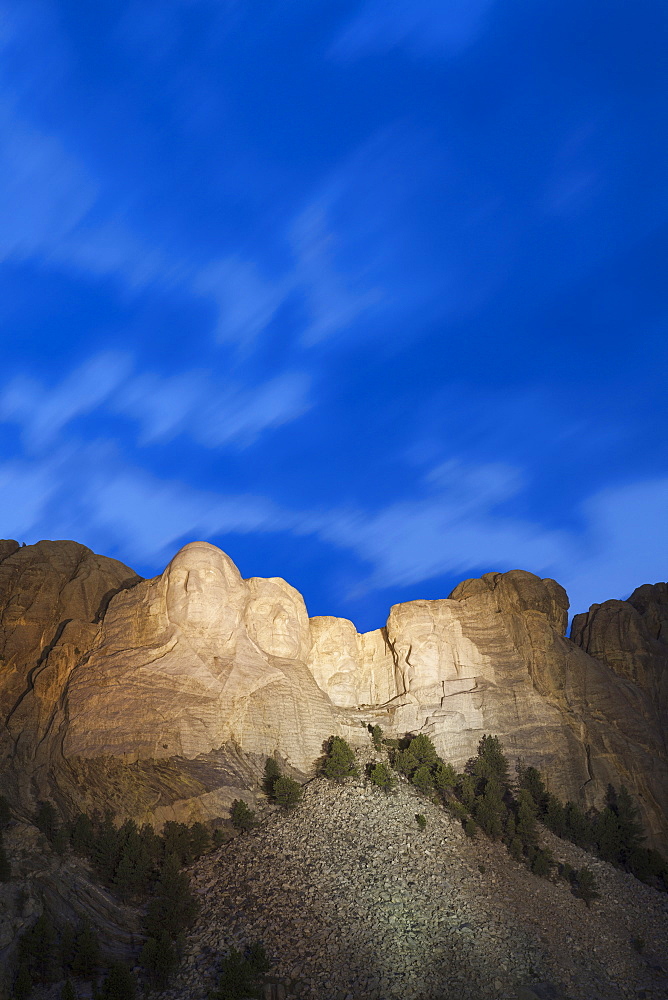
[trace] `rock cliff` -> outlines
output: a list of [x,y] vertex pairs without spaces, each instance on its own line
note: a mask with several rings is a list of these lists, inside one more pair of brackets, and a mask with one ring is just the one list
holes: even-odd
[[668,771],[662,712],[666,708],[667,585],[641,586],[627,602],[609,601],[575,618],[572,639],[565,638],[569,600],[559,584],[519,570],[462,582],[446,600],[410,602],[392,607],[385,627],[361,636],[345,618],[308,617],[301,595],[282,579],[242,579],[232,561],[216,547],[200,541],[183,547],[159,578],[143,581],[128,568],[72,542],[41,542],[21,549],[14,541],[0,543],[0,769],[11,800],[28,815],[38,798],[51,797],[64,811],[110,807],[120,815],[150,821],[209,819],[224,815],[233,797],[254,796],[266,755],[277,754],[289,774],[306,778],[330,734],[339,733],[358,745],[366,738],[362,724],[376,721],[391,735],[428,732],[443,755],[461,768],[485,732],[499,735],[510,757],[541,768],[552,791],[586,805],[601,804],[608,783],[626,784],[638,800],[654,843],[666,842],[668,806]]

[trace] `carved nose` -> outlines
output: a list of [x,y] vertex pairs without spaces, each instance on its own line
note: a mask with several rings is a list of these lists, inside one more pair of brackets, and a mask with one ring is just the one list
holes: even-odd
[[186,581],[186,593],[200,593],[202,589],[201,581],[197,573],[189,572]]

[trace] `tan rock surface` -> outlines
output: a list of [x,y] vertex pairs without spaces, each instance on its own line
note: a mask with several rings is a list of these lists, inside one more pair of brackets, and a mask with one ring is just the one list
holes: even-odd
[[571,633],[573,641],[592,656],[607,664],[616,674],[637,684],[652,698],[662,712],[668,711],[668,585],[664,582],[637,588],[627,601],[612,600],[593,605],[588,612],[574,616]]
[[447,600],[410,602],[392,607],[386,627],[360,636],[351,621],[328,616],[308,619],[302,596],[281,578],[243,580],[230,558],[214,546],[198,541],[179,551],[161,576],[142,582],[126,567],[70,542],[44,542],[22,549],[13,542],[0,544],[0,699],[3,779],[14,801],[29,812],[38,797],[51,797],[67,809],[111,806],[118,814],[144,819],[205,819],[224,814],[233,798],[258,788],[265,756],[276,753],[293,775],[308,775],[330,733],[339,732],[358,745],[365,734],[360,722],[378,722],[392,735],[421,731],[431,735],[442,754],[461,768],[484,733],[499,735],[510,757],[541,767],[553,791],[587,805],[601,803],[608,782],[626,784],[639,801],[654,838],[666,836],[667,788],[666,748],[657,706],[665,696],[666,585],[639,588],[628,602],[608,602],[575,619],[575,642],[565,638],[568,599],[559,584],[518,570],[462,582]]

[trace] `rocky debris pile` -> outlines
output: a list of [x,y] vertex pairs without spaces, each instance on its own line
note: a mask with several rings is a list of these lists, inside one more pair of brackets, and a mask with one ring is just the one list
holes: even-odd
[[[189,939],[183,972],[164,1000],[204,997],[214,984],[221,954],[261,939],[274,963],[272,971],[291,996],[324,1000],[492,1000],[522,996],[547,996],[577,1000],[623,1000],[668,997],[662,956],[668,940],[668,897],[546,832],[543,838],[558,860],[594,870],[602,897],[588,909],[564,883],[539,879],[509,856],[502,845],[466,837],[458,823],[403,782],[388,796],[361,777],[337,786],[317,777],[305,787],[302,803],[291,813],[267,809],[262,825],[198,862],[190,873],[203,908]],[[383,755],[370,750],[359,753],[361,770],[369,760]],[[418,829],[417,813],[427,817],[426,830]]]

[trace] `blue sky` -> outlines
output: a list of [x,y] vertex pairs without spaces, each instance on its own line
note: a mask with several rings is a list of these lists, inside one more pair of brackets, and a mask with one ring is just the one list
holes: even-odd
[[342,614],[364,631],[382,624],[392,602],[446,596],[459,579],[520,567],[558,579],[569,590],[573,612],[666,576],[668,508],[666,356],[668,12],[660,0],[629,4],[479,0],[287,0],[264,4],[238,0],[25,0],[0,6],[0,534],[22,540],[71,537],[153,576],[185,541],[203,537],[223,547],[245,575],[283,576],[303,592],[310,614]]

